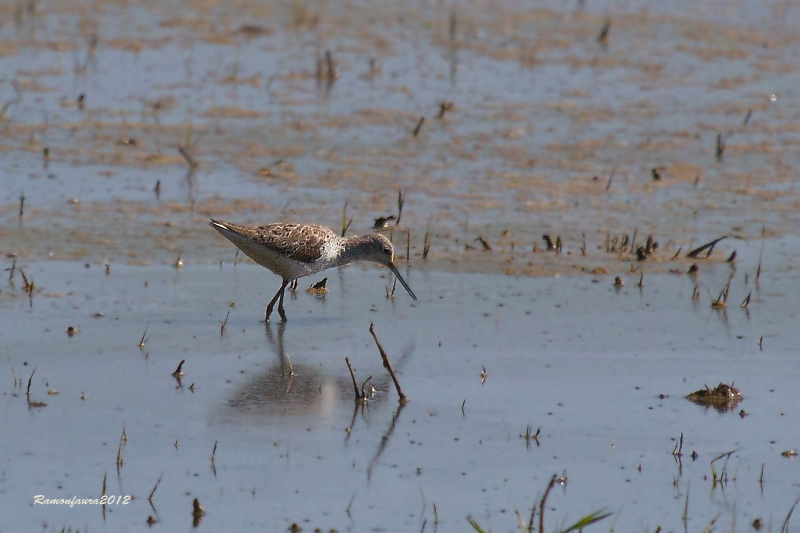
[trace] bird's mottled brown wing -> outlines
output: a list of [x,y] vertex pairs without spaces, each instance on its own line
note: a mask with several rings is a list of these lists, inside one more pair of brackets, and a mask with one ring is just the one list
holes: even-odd
[[330,230],[322,226],[314,225],[274,223],[264,225],[254,228],[248,228],[239,226],[235,227],[236,231],[241,233],[254,242],[301,262],[308,263],[315,261],[320,257],[323,244],[331,238],[335,238],[335,234]]

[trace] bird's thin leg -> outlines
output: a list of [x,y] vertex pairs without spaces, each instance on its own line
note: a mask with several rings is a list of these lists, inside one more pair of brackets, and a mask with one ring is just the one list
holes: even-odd
[[282,308],[282,298],[284,290],[287,284],[287,280],[283,280],[281,287],[267,306],[266,311],[265,321],[268,322],[271,314],[272,314],[275,303],[278,301],[279,297],[281,298],[281,304],[279,307],[279,312],[285,322],[285,316],[283,312],[281,312]]
[[287,320],[283,306],[285,289],[288,284],[289,284],[290,280],[284,280],[282,286],[280,293],[280,297],[278,305],[278,311],[280,316],[283,322],[287,322]]

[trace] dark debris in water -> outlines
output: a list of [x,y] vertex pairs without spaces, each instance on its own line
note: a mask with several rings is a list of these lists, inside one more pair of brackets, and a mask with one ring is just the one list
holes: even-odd
[[721,382],[716,388],[712,389],[707,386],[686,396],[686,399],[694,403],[714,408],[720,411],[724,411],[731,410],[743,400],[739,390],[733,386],[733,382],[730,386]]

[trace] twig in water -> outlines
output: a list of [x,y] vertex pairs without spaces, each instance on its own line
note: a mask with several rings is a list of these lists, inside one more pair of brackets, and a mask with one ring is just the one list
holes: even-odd
[[16,261],[15,259],[12,263],[12,267],[4,270],[9,271],[9,282],[13,284],[13,279],[14,273],[16,269]]
[[30,392],[32,381],[32,379],[35,373],[36,369],[34,369],[30,377],[29,378],[27,385],[26,394],[28,401],[30,401]]
[[395,277],[393,284],[391,288],[391,291],[387,286],[386,291],[386,299],[390,299],[394,297],[395,290],[396,288],[397,280]]
[[682,516],[682,520],[684,524],[684,529],[686,532],[687,528],[688,516],[688,504],[689,500],[690,486],[689,482],[687,482],[686,496],[685,501],[684,511]]
[[675,456],[681,456],[682,454],[683,434],[684,433],[681,433],[679,442],[675,447],[673,450],[672,455]]
[[751,293],[748,293],[747,297],[744,299],[741,305],[741,308],[746,309],[748,308],[750,301],[751,297]]
[[374,224],[372,229],[383,229],[387,227],[389,221],[395,220],[395,215],[390,215],[386,217],[379,217],[374,220]]
[[220,334],[222,337],[224,334],[224,333],[229,315],[230,313],[230,309],[227,313],[225,318],[223,322],[221,323]]
[[723,240],[729,236],[723,236],[693,250],[687,253],[686,258],[697,258],[700,253],[707,250],[707,254],[703,258],[709,258],[716,244]]
[[395,221],[395,226],[399,226],[402,214],[402,210],[405,202],[405,197],[402,192],[402,190],[398,190],[398,198],[397,202],[398,206],[398,215]]
[[611,186],[617,168],[616,164],[613,168],[609,178],[609,180],[606,187],[606,190],[609,190]]
[[380,354],[382,358],[384,367],[388,370],[396,388],[401,405],[405,404],[408,400],[402,391],[393,369],[387,355],[381,345],[374,330],[374,324],[371,322],[369,330],[373,337],[379,350]]
[[21,194],[19,198],[20,200],[19,209],[19,213],[18,218],[23,218],[24,214],[24,204],[25,198],[24,194]]
[[611,23],[611,19],[607,19],[604,24],[597,38],[597,42],[602,46],[606,46],[608,41],[608,36],[610,32]]
[[722,161],[725,149],[725,141],[722,133],[717,135],[716,146],[716,158],[718,162]]
[[149,321],[146,326],[143,334],[138,345],[141,351],[141,349],[143,349],[146,343],[149,339],[151,337],[146,337],[148,326],[149,328]]
[[346,210],[348,202],[346,201],[343,208],[342,223],[342,230],[341,237],[345,237],[346,232],[349,228],[353,221],[353,219],[350,219],[350,221],[347,221],[346,212]]
[[424,261],[426,259],[430,249],[430,230],[426,231],[424,238],[423,251],[422,257]]
[[421,117],[420,118],[414,130],[413,131],[413,137],[417,137],[418,136],[425,121],[425,116]]
[[185,359],[182,359],[176,369],[172,374],[173,377],[178,378],[182,376],[183,376],[182,367],[185,363]]
[[178,149],[181,154],[191,169],[196,169],[199,165],[197,161],[194,158],[191,152],[190,153],[191,148],[186,146],[179,146]]
[[325,55],[325,63],[327,71],[326,73],[326,77],[329,85],[332,85],[335,80],[339,77],[339,73],[332,55],[332,53],[330,50],[326,50]]
[[[727,482],[727,474],[726,469],[728,460],[730,457],[736,450],[724,453],[711,460],[712,478],[712,482],[714,487],[719,480],[720,483]],[[714,462],[725,457],[725,461],[718,477],[716,470],[714,466]]]
[[540,511],[539,516],[539,533],[544,533],[544,517],[545,503],[550,491],[555,484],[556,483],[557,475],[553,474],[547,488],[540,501],[539,506]]
[[348,357],[345,358],[351,376],[355,394],[355,399],[357,402],[365,399],[359,390],[356,381],[352,368],[349,361]]

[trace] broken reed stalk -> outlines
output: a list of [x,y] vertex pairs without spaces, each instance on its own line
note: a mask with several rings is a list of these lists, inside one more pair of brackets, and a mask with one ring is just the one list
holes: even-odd
[[360,401],[364,399],[360,392],[358,388],[354,374],[348,356],[345,359],[350,373],[354,389],[355,395],[355,401]]
[[402,390],[386,353],[380,343],[374,330],[374,324],[370,323],[369,331],[373,336],[382,358],[384,367],[388,370],[398,393],[400,404],[403,405],[408,401]]
[[547,488],[540,501],[539,508],[539,533],[544,533],[544,517],[545,503],[550,491],[555,484],[557,478],[557,474],[553,474]]
[[430,230],[426,231],[424,238],[423,251],[422,257],[425,261],[427,257],[430,249]]
[[197,161],[194,158],[190,151],[190,148],[186,146],[179,146],[178,149],[180,153],[184,158],[191,170],[192,169],[196,169],[199,165]]
[[613,168],[608,181],[606,188],[606,190],[609,190],[611,186],[615,173],[617,169],[617,165],[616,164]]
[[28,381],[27,386],[26,392],[26,396],[29,402],[30,395],[30,391],[32,382],[32,379],[35,373],[36,369],[34,369]]
[[682,454],[683,434],[681,431],[679,442],[674,448],[672,454],[674,456],[681,456]]
[[699,247],[687,253],[686,258],[698,258],[699,254],[707,250],[707,254],[703,258],[709,258],[716,244],[723,240],[729,236],[723,236]]
[[161,481],[163,476],[163,471],[162,473],[159,477],[154,487],[149,495],[148,500],[152,507],[152,499]]
[[399,226],[402,214],[402,210],[405,202],[405,197],[402,192],[402,190],[398,190],[398,198],[397,202],[398,206],[398,215],[395,221],[395,226]]
[[687,482],[686,496],[685,501],[684,511],[682,516],[682,520],[684,524],[684,530],[686,531],[688,519],[688,507],[690,487],[690,482]]
[[220,335],[223,336],[229,316],[230,312],[230,309],[227,313],[225,318],[221,325],[220,331]]
[[176,369],[172,374],[172,376],[178,378],[182,376],[183,375],[182,368],[185,362],[185,359],[182,359]]
[[352,223],[353,219],[351,219],[348,223],[346,215],[346,210],[348,202],[345,202],[343,209],[342,222],[342,230],[341,237],[345,237],[346,232],[349,228]]
[[413,131],[413,137],[417,137],[418,136],[425,121],[425,116],[421,117],[420,118],[414,130]]

